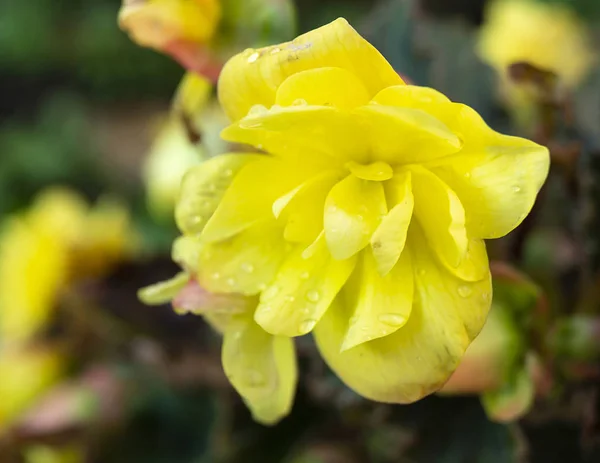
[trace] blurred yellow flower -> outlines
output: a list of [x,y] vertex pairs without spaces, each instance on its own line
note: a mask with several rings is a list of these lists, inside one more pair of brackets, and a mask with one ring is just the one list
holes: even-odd
[[36,445],[30,447],[25,450],[24,455],[25,456],[24,463],[76,463],[85,462],[86,460],[84,452],[78,446],[70,446],[54,447],[43,445]]
[[[159,219],[172,215],[178,194],[182,177],[189,168],[200,163],[206,155],[202,140],[201,128],[198,120],[209,104],[213,88],[209,81],[192,73],[187,73],[181,83],[175,97],[172,110],[166,120],[161,126],[144,166],[144,179],[146,187],[148,207],[153,215]],[[197,140],[190,139],[197,136]]]
[[221,0],[123,0],[123,4],[119,13],[119,25],[130,34],[133,40],[143,46],[151,47],[160,51],[164,51],[178,43],[202,44],[208,42],[213,36],[218,26],[221,14]]
[[32,406],[36,398],[46,390],[60,378],[63,368],[63,355],[59,350],[51,346],[32,346],[28,347],[7,345],[3,345],[0,351],[0,393],[0,431],[9,426],[11,422]]
[[509,65],[521,62],[526,62],[542,69],[553,71],[569,86],[575,86],[587,75],[595,59],[585,26],[567,6],[540,2],[535,0],[495,0],[490,6],[486,16],[487,20],[481,29],[479,47],[480,56],[504,75]]
[[[221,135],[229,142],[252,145],[261,152],[222,154],[190,170],[184,178],[175,218],[184,235],[174,244],[173,257],[206,291],[247,296],[255,305],[249,310],[237,304],[204,310],[211,316],[229,316],[218,321],[224,331],[223,364],[229,379],[261,422],[275,422],[287,413],[291,405],[297,375],[292,337],[313,333],[324,359],[346,384],[365,397],[384,402],[409,403],[439,389],[456,368],[469,344],[481,330],[491,304],[491,284],[484,238],[499,238],[517,227],[530,210],[548,172],[549,151],[535,143],[493,132],[472,108],[452,102],[435,90],[406,85],[385,59],[342,18],[285,44],[240,53],[225,65],[219,83],[220,102],[233,122]],[[170,294],[181,288],[181,282],[165,289]]]
[[100,276],[112,266],[132,253],[135,240],[127,210],[122,205],[106,200],[101,200],[91,210],[84,200],[73,191],[54,187],[41,193],[28,211],[7,221],[0,236],[0,337],[3,341],[26,340],[45,326],[54,311],[60,293],[68,283],[75,279],[93,276]]

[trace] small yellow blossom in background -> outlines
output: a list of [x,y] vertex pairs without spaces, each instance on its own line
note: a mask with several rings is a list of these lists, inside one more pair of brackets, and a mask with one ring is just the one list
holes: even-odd
[[0,391],[0,432],[11,424],[12,420],[16,419],[32,405],[37,397],[55,383],[60,377],[63,371],[63,353],[56,348],[47,345],[41,346],[2,345],[0,349]]
[[181,180],[185,172],[210,156],[221,152],[225,143],[217,136],[227,124],[227,120],[213,95],[213,86],[207,79],[188,72],[181,83],[175,96],[171,111],[160,127],[144,165],[144,180],[146,187],[148,208],[159,221],[168,216],[172,221],[173,210],[178,197]]
[[62,290],[73,280],[102,275],[115,264],[131,255],[135,246],[135,235],[132,229],[128,211],[120,204],[108,199],[100,200],[92,209],[77,193],[61,188],[53,188],[44,191],[38,196],[29,210],[8,220],[0,235],[0,338],[3,342],[27,340],[47,324],[55,309]]
[[575,86],[585,78],[595,61],[595,56],[585,26],[566,5],[544,3],[534,0],[495,0],[490,4],[486,17],[486,21],[480,30],[479,52],[482,58],[497,69],[504,77],[509,66],[516,63],[525,62],[542,69],[554,72],[569,86]]
[[193,283],[216,298],[229,293],[231,300],[212,304],[209,296],[193,297],[196,303],[181,307],[181,296],[174,299],[176,309],[203,314],[224,333],[222,359],[225,373],[260,422],[275,423],[290,411],[297,375],[293,338],[313,332],[324,359],[346,384],[364,397],[383,402],[404,403],[415,401],[439,389],[456,368],[468,346],[483,327],[491,302],[490,272],[483,239],[498,238],[513,230],[527,216],[548,173],[548,150],[528,140],[502,135],[489,128],[474,109],[451,101],[433,89],[406,85],[387,61],[342,18],[287,43],[260,49],[249,49],[229,60],[219,78],[219,100],[233,123],[221,133],[226,141],[254,146],[256,153],[230,153],[217,156],[190,170],[184,178],[175,217],[183,235],[174,243],[173,256],[185,271],[173,280],[142,291],[143,299],[154,304],[182,293]]

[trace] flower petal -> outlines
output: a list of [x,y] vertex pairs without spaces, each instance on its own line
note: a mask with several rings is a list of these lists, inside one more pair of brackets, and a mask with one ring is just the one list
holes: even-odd
[[162,305],[169,302],[189,283],[191,276],[186,272],[180,272],[170,279],[168,280],[153,284],[139,290],[137,295],[140,301],[147,305]]
[[289,338],[270,335],[253,322],[250,315],[232,318],[225,331],[222,352],[222,361],[225,373],[231,383],[242,397],[250,409],[255,420],[265,424],[274,424],[290,412],[293,402],[297,380],[297,367],[293,341]]
[[[349,159],[364,160],[368,153],[368,144],[359,122],[349,114],[334,107],[303,105],[289,107],[275,106],[269,109],[256,105],[247,116],[223,130],[221,135],[224,140],[235,143],[248,144],[288,160],[318,162],[321,168],[336,166]],[[312,152],[312,156],[306,155]]]
[[227,240],[211,243],[205,243],[200,251],[200,261],[198,278],[201,286],[212,292],[239,293],[246,295],[256,295],[272,281],[285,255],[285,243],[282,237],[282,229],[272,218],[256,223]]
[[299,99],[311,105],[336,107],[342,109],[351,109],[369,102],[370,96],[366,88],[357,76],[348,70],[336,66],[311,69],[294,74],[287,78],[279,87],[276,94],[276,104],[284,106],[290,106],[296,103]]
[[307,176],[305,169],[267,156],[262,156],[257,160],[243,167],[234,179],[219,203],[217,208],[202,232],[202,240],[206,242],[212,242],[226,239],[259,221],[272,217],[272,204],[280,196],[304,181]]
[[343,177],[339,171],[327,171],[314,177],[283,197],[279,198],[274,204],[274,210],[281,208],[278,215],[285,224],[284,237],[287,241],[306,243],[312,243],[323,230],[323,211],[326,198],[331,188]]
[[413,192],[415,200],[415,215],[422,227],[431,247],[439,257],[453,267],[458,267],[467,252],[468,240],[465,225],[465,213],[462,205],[456,194],[442,181],[428,170],[418,166],[411,166]]
[[469,344],[482,329],[491,301],[491,280],[489,276],[482,281],[468,285],[447,272],[432,255],[417,228],[415,232],[409,233],[409,245],[415,270],[415,300],[408,322],[401,329],[385,337],[361,344],[347,351],[340,352],[352,310],[336,299],[314,331],[318,347],[328,364],[347,385],[365,397],[382,402],[403,403],[416,401],[440,388],[456,368]]
[[381,105],[405,107],[405,108],[422,109],[427,110],[432,104],[441,103],[449,103],[450,101],[445,95],[431,88],[409,85],[401,85],[399,86],[392,86],[384,89],[375,96],[372,101]]
[[383,187],[381,183],[359,179],[352,175],[350,175],[332,188],[325,202],[324,223],[325,235],[329,249],[335,259],[347,259],[368,245],[371,236],[378,226],[381,218],[387,213],[386,201]]
[[340,18],[327,25],[300,36],[291,42],[256,50],[249,49],[231,59],[224,67],[219,82],[219,97],[224,110],[232,120],[237,120],[246,115],[252,106],[259,104],[269,107],[275,103],[277,89],[289,76],[306,70],[329,66],[341,67],[355,74],[372,96],[389,85],[402,85],[402,80],[380,53],[354,30],[345,19]]
[[345,351],[358,345],[393,333],[405,325],[409,318],[412,309],[414,282],[410,253],[406,250],[391,272],[384,277],[378,272],[376,262],[371,253],[367,251],[362,253],[362,260],[346,290],[345,304],[353,314],[350,319],[349,326],[340,350]]
[[409,225],[413,214],[414,200],[412,192],[412,182],[410,172],[404,172],[395,176],[392,181],[386,184],[386,196],[389,205],[394,205],[388,214],[384,217],[372,236],[370,242],[379,273],[384,276],[390,272],[400,257],[404,248]]
[[547,148],[525,139],[503,135],[492,130],[475,111],[464,105],[452,104],[447,106],[437,115],[465,140],[465,147],[460,153],[440,159],[429,166],[430,170],[440,177],[459,197],[465,209],[467,230],[471,236],[484,239],[497,238],[505,235],[518,226],[530,211],[548,174],[549,166],[549,154]]
[[176,223],[182,232],[188,234],[200,234],[213,214],[235,175],[247,164],[261,158],[256,155],[232,154],[223,154],[208,160],[199,165],[188,170],[182,179],[179,197],[175,212]]
[[371,152],[377,153],[377,160],[395,164],[404,163],[422,162],[457,152],[461,147],[461,140],[443,123],[423,110],[410,108],[371,104],[357,108],[352,111],[367,128]]
[[260,302],[255,314],[255,321],[268,332],[276,335],[297,336],[306,334],[314,328],[352,272],[356,262],[354,258],[343,260],[334,260],[329,253],[324,238],[320,236],[308,256],[299,248],[288,257],[281,267],[274,281],[261,295]]

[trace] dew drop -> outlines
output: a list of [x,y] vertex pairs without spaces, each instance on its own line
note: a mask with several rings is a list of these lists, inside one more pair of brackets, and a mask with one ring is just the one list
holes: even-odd
[[233,170],[231,169],[226,169],[223,173],[224,176],[228,178],[233,176]]
[[306,106],[308,104],[306,100],[302,99],[297,99],[291,104],[294,106]]
[[263,386],[266,382],[266,380],[263,374],[255,370],[250,370],[246,372],[246,380],[247,384],[251,387],[259,387]]
[[270,51],[271,56],[272,55],[279,53],[281,50],[281,48],[277,47],[276,47],[274,48]]
[[306,280],[310,278],[310,273],[306,271],[300,274],[300,277],[302,280]]
[[288,302],[293,302],[295,301],[295,297],[290,295],[289,295],[285,297],[285,300]]
[[268,313],[272,311],[272,306],[268,305],[263,305],[265,306],[261,306],[261,312],[266,313]]
[[264,283],[260,283],[257,287],[260,292],[264,291],[267,287],[268,286]]
[[263,115],[268,112],[268,109],[263,105],[258,104],[253,106],[252,106],[250,110],[249,111],[248,116],[258,116]]
[[236,284],[236,280],[233,278],[228,278],[226,282],[228,286],[234,286]]
[[254,270],[254,266],[250,263],[243,263],[241,266],[242,270],[247,273],[252,273]]
[[201,223],[203,221],[203,217],[199,215],[198,215],[191,217],[191,222],[196,225]]
[[320,294],[319,292],[315,290],[310,290],[312,291],[307,292],[306,296],[307,300],[314,303],[318,302],[320,298]]
[[512,188],[513,192],[518,193],[521,191],[521,187],[517,186],[515,186]]
[[422,276],[426,274],[426,270],[424,269],[420,269],[418,272],[418,274]]
[[279,291],[279,287],[277,286],[270,286],[263,294],[263,299],[266,300],[274,298],[277,295]]
[[378,319],[380,322],[393,327],[398,327],[404,324],[406,320],[406,318],[400,315],[391,313],[387,313],[389,314],[385,314],[379,315]]
[[316,320],[312,319],[307,319],[300,324],[299,330],[301,334],[305,334],[311,331],[315,326],[317,322]]
[[304,307],[301,311],[302,313],[308,315],[310,313],[310,309],[308,307]]
[[472,293],[472,290],[470,286],[466,285],[460,285],[458,289],[458,293],[461,297],[465,298],[469,297]]
[[470,172],[466,172],[464,175],[465,178],[469,179],[471,177],[471,173]]
[[257,61],[260,56],[260,53],[258,52],[254,52],[248,57],[247,62],[249,63],[253,63]]
[[221,274],[217,272],[216,272],[214,273],[213,273],[211,277],[213,278],[211,279],[217,280],[221,278]]

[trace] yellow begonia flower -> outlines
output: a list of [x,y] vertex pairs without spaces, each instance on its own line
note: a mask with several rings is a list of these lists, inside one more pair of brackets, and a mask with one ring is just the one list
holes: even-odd
[[[313,332],[324,359],[347,385],[365,397],[384,402],[409,403],[439,389],[456,368],[465,351],[484,325],[491,301],[490,273],[483,239],[501,237],[519,225],[530,210],[549,170],[548,150],[528,140],[502,135],[490,129],[475,111],[431,89],[406,85],[385,59],[342,18],[287,43],[241,53],[227,63],[219,81],[220,101],[233,122],[221,135],[228,141],[255,146],[263,153],[224,154],[195,167],[184,177],[176,218],[184,236],[175,242],[173,258],[209,292],[245,295],[259,301],[246,315],[220,309],[220,326],[224,333],[223,361],[228,377],[261,422],[273,422],[288,413],[296,374],[292,338]],[[264,397],[270,397],[269,408],[265,409]]]
[[595,61],[594,53],[587,35],[585,26],[566,5],[544,3],[534,0],[497,0],[490,4],[486,17],[486,22],[482,27],[480,33],[479,51],[482,58],[505,75],[508,66],[520,62],[526,62],[542,69],[552,71],[562,78],[567,85],[575,86],[585,77]]
[[30,209],[23,214],[8,220],[0,237],[0,339],[5,342],[26,340],[45,326],[55,309],[60,293],[68,283],[76,279],[91,276],[102,276],[109,268],[130,255],[135,244],[135,237],[127,210],[120,204],[102,199],[94,208],[90,208],[82,198],[70,190],[59,188],[54,188],[41,192]]
[[10,425],[12,421],[28,409],[40,394],[46,390],[60,378],[63,368],[63,355],[56,348],[49,346],[16,347],[3,345],[0,351],[0,398],[0,431]]

